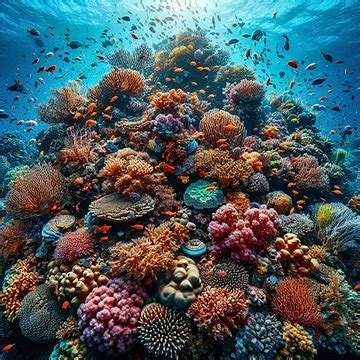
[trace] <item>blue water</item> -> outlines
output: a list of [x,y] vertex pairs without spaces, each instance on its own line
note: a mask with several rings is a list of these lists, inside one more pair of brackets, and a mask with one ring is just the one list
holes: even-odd
[[[244,60],[244,50],[249,47],[254,51],[260,52],[264,45],[262,40],[255,44],[251,39],[242,38],[242,42],[232,47],[234,61],[246,64],[255,70],[260,81],[270,77],[278,94],[288,89],[288,84],[293,79],[297,80],[293,91],[311,105],[319,102],[319,96],[327,96],[329,100],[321,103],[330,107],[339,106],[342,110],[340,114],[328,110],[318,114],[317,126],[326,133],[337,125],[356,125],[359,106],[358,98],[359,94],[358,71],[360,60],[360,29],[357,25],[360,18],[360,8],[357,1],[223,1],[217,5],[213,2],[200,0],[158,1],[86,1],[82,0],[58,1],[16,1],[2,0],[0,12],[0,76],[1,88],[0,105],[10,116],[19,119],[36,119],[36,104],[46,100],[51,88],[61,86],[85,73],[84,86],[94,84],[109,66],[97,59],[96,55],[109,53],[116,48],[132,48],[138,43],[129,36],[132,24],[146,25],[136,31],[139,36],[144,36],[149,43],[156,43],[162,39],[162,26],[158,25],[156,34],[149,32],[147,23],[154,17],[163,18],[172,14],[176,20],[165,27],[166,35],[197,24],[210,30],[212,16],[220,15],[221,22],[216,19],[214,31],[219,32],[220,36],[213,40],[224,46],[224,42],[244,33],[251,33],[258,28],[266,32],[269,62],[253,65],[251,60]],[[314,62],[318,63],[312,77],[322,77],[325,73],[329,77],[324,86],[309,88],[304,82],[303,74],[310,76],[309,71],[289,69],[286,62],[293,59],[306,64]],[[8,84],[12,84],[15,79],[20,79],[30,91],[28,95],[21,95],[20,100],[12,101],[17,94],[5,90]],[[276,44],[283,45],[283,33],[290,39],[290,50],[284,53],[285,59],[277,58],[275,54]],[[51,74],[35,73],[40,64],[45,65],[57,65],[59,70]],[[1,132],[18,131],[28,138],[33,136],[2,120]],[[33,27],[42,33],[38,38],[45,44],[42,48],[34,43],[35,38],[25,31]],[[344,60],[343,64],[332,64],[321,58],[320,51],[331,54],[335,60]],[[83,41],[86,46],[73,50],[66,46],[71,41]],[[66,50],[70,52],[71,63],[66,63],[58,57]],[[45,50],[39,64],[30,64],[41,50]],[[46,83],[34,89],[34,83],[41,76]],[[55,46],[60,48],[51,59],[44,55],[53,50]],[[118,17],[130,14],[131,22],[118,21]],[[107,39],[114,44],[106,48],[100,43]],[[233,22],[242,23],[243,27],[232,27]],[[104,29],[108,29],[106,38],[100,38]],[[286,72],[282,80],[279,76],[280,71]],[[28,103],[30,98],[35,98],[36,103]],[[335,90],[331,95],[326,92],[330,89]],[[65,39],[66,32],[70,36]],[[344,93],[343,89],[351,91]]]

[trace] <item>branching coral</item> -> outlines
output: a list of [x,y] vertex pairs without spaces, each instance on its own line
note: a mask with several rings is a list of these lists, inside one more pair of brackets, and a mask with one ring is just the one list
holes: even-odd
[[92,254],[94,250],[95,240],[92,234],[85,228],[81,228],[76,231],[68,233],[63,236],[57,240],[54,255],[55,260],[59,262],[71,262],[84,256],[88,256]]
[[149,352],[157,356],[161,356],[167,359],[177,359],[179,354],[184,350],[191,333],[189,320],[182,314],[174,310],[157,303],[151,303],[142,310],[138,325],[139,338]]
[[38,109],[38,113],[39,119],[45,122],[57,124],[58,123],[68,123],[72,124],[74,122],[74,118],[75,113],[80,111],[85,106],[86,100],[82,95],[81,87],[73,85],[52,90],[52,96],[47,103],[39,105]]
[[320,311],[320,307],[316,303],[313,295],[306,278],[286,278],[283,282],[279,283],[276,288],[276,293],[272,299],[272,307],[275,313],[276,313],[284,320],[290,321],[293,324],[298,324],[310,327],[319,327],[323,322]]
[[21,303],[23,299],[30,291],[34,290],[39,280],[39,274],[38,274],[32,270],[34,263],[34,258],[29,257],[25,260],[19,260],[16,264],[12,266],[9,279],[7,280],[6,285],[3,290],[0,294],[0,301],[4,308],[4,314],[8,320],[13,321],[16,319]]
[[264,206],[258,209],[254,208],[247,210],[243,217],[230,205],[224,205],[217,210],[213,215],[213,220],[209,225],[208,230],[212,241],[212,251],[216,256],[220,256],[224,254],[229,254],[234,259],[238,261],[243,261],[249,263],[255,263],[257,252],[265,247],[270,239],[278,234],[277,228],[278,226],[277,214],[273,209],[268,209]]
[[228,336],[231,336],[233,331],[239,330],[245,321],[248,304],[248,302],[243,292],[239,291],[232,291],[226,288],[213,288],[207,287],[190,307],[187,313],[189,317],[193,319],[199,328],[204,331],[217,340],[221,340]]
[[129,350],[136,341],[137,325],[146,294],[145,289],[139,285],[123,278],[118,278],[109,281],[108,285],[98,287],[92,290],[87,298],[85,303],[81,305],[78,311],[79,321],[79,326],[81,333],[81,341],[89,347],[99,351],[108,355],[116,355],[123,354]]
[[134,70],[126,69],[115,69],[105,75],[99,83],[101,102],[106,103],[114,96],[127,95],[132,96],[136,96],[142,93],[144,89],[145,83],[144,77],[138,72]]
[[144,279],[149,276],[156,277],[158,273],[171,268],[174,263],[174,252],[178,250],[183,242],[188,240],[187,231],[186,227],[178,223],[165,222],[156,228],[150,225],[146,228],[145,235],[141,238],[136,239],[130,243],[126,244],[117,244],[113,249],[110,256],[110,264],[112,268],[112,272],[113,276],[118,276],[123,273],[132,278],[140,280]]
[[35,166],[29,170],[19,174],[10,186],[10,190],[6,197],[6,207],[9,213],[12,217],[22,219],[37,216],[44,214],[48,214],[59,209],[63,201],[65,193],[65,188],[64,179],[59,171],[48,164]]
[[294,169],[296,173],[295,178],[296,185],[301,189],[316,189],[323,188],[329,184],[329,177],[325,174],[323,170],[319,165],[318,161],[315,157],[311,156],[302,156],[295,161],[293,165]]
[[204,114],[200,122],[199,127],[200,131],[204,133],[205,140],[209,145],[213,147],[218,147],[221,143],[218,141],[223,141],[228,144],[231,148],[240,147],[246,135],[246,131],[243,123],[238,116],[232,115],[225,111],[216,109],[212,109]]
[[118,151],[116,154],[108,156],[105,162],[105,166],[99,174],[112,182],[115,189],[116,190],[126,195],[133,192],[141,193],[146,192],[154,192],[155,186],[158,185],[162,185],[166,179],[162,173],[156,173],[154,168],[149,161],[149,155],[144,152],[137,152],[129,148],[125,148]]
[[226,187],[233,187],[246,186],[249,178],[253,173],[252,167],[242,159],[234,160],[228,152],[217,149],[212,150],[201,150],[196,153],[197,166],[205,171],[204,177],[208,178],[212,178],[217,180],[222,185]]
[[176,90],[172,89],[168,92],[158,92],[150,96],[150,99],[153,105],[160,113],[167,114],[171,114],[176,115],[179,109],[180,104],[186,99],[187,94],[180,89]]

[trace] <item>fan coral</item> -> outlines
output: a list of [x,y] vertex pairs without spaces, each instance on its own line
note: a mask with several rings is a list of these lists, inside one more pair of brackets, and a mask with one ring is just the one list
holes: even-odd
[[30,291],[34,290],[39,280],[39,274],[33,271],[32,268],[34,264],[34,258],[28,258],[25,260],[19,260],[16,264],[12,266],[9,279],[6,281],[5,286],[0,294],[0,301],[4,308],[4,314],[8,320],[13,321],[16,319],[21,303],[23,299]]
[[121,49],[107,56],[108,61],[111,66],[115,68],[119,68],[135,70],[141,72],[143,72],[148,69],[153,65],[154,60],[151,47],[146,44],[141,44],[135,48],[133,52],[131,52]]
[[38,286],[35,290],[26,295],[21,303],[21,307],[18,314],[20,328],[23,335],[32,341],[39,343],[45,343],[50,342],[56,339],[56,333],[59,327],[59,325],[65,318],[55,299],[53,298],[50,290],[46,284],[43,284]]
[[301,156],[293,165],[294,169],[296,173],[295,178],[296,185],[301,189],[314,189],[323,188],[329,184],[329,177],[327,176],[319,165],[318,161],[315,157],[311,156]]
[[114,96],[127,95],[132,96],[136,96],[142,93],[144,89],[145,84],[145,80],[143,76],[138,72],[134,70],[126,69],[115,69],[110,72],[104,75],[98,86],[99,86],[101,94],[100,95],[103,103],[107,103]]
[[247,186],[250,193],[255,194],[266,194],[269,192],[270,186],[268,181],[267,180],[266,176],[261,173],[258,173],[251,175],[248,180],[248,184]]
[[127,244],[117,244],[112,250],[110,257],[110,264],[112,268],[112,273],[114,277],[124,273],[135,279],[142,280],[149,276],[155,277],[157,274],[168,269],[173,265],[174,259],[174,252],[178,250],[183,242],[188,240],[187,230],[186,227],[178,223],[165,222],[156,228],[150,225],[146,228],[145,235],[141,238],[136,239],[132,242]]
[[319,327],[323,322],[320,311],[320,309],[316,303],[313,295],[306,278],[286,278],[283,282],[279,283],[276,288],[276,293],[272,299],[272,306],[274,311],[284,320],[290,321],[293,324],[298,324],[310,327]]
[[180,89],[176,90],[172,89],[168,92],[158,92],[154,94],[149,97],[153,105],[160,113],[176,115],[179,109],[179,105],[185,100],[187,95],[184,91]]
[[113,181],[115,190],[121,192],[126,195],[133,193],[153,192],[156,185],[160,185],[166,181],[166,178],[163,174],[154,172],[154,167],[150,164],[149,155],[144,152],[137,152],[129,148],[125,148],[120,150],[115,154],[107,156],[104,167],[99,174],[108,180]]
[[81,333],[81,341],[89,347],[97,350],[108,355],[123,354],[131,348],[136,340],[135,336],[137,332],[137,325],[146,294],[145,289],[137,284],[122,278],[111,279],[106,286],[101,286],[93,289],[86,299],[85,303],[81,304],[78,310],[79,326]]
[[0,233],[0,258],[11,258],[17,254],[22,247],[25,240],[25,233],[26,227],[19,221],[14,220],[4,226]]
[[182,314],[174,310],[157,303],[151,303],[143,308],[138,324],[138,337],[148,351],[156,356],[160,356],[169,359],[177,359],[180,352],[184,350],[191,333],[189,320]]
[[226,288],[206,288],[197,299],[190,307],[187,313],[190,318],[192,318],[200,329],[206,332],[217,340],[223,340],[224,337],[231,336],[233,331],[239,330],[245,320],[248,306],[248,302],[243,292],[239,291],[232,291]]
[[204,133],[204,136],[207,143],[213,147],[218,147],[220,140],[225,142],[232,148],[241,146],[246,135],[246,131],[243,123],[241,122],[239,117],[231,114],[225,111],[216,109],[212,109],[204,114],[200,121],[199,127],[200,131]]
[[300,357],[301,358],[312,359],[317,352],[314,346],[311,335],[299,324],[292,324],[288,322],[285,322],[284,327],[284,333],[283,338],[285,342],[285,347],[279,352],[286,357],[291,356],[296,358]]
[[312,242],[310,241],[314,234],[314,224],[310,217],[306,215],[298,214],[287,215],[279,215],[280,229],[285,233],[289,233],[296,234],[305,244]]
[[6,197],[6,209],[13,218],[21,219],[38,216],[44,214],[48,214],[59,209],[63,201],[65,193],[65,187],[64,180],[59,170],[55,169],[49,165],[39,165],[20,173],[10,185],[10,190]]
[[95,240],[92,234],[85,228],[81,228],[76,231],[72,232],[66,234],[58,240],[57,239],[54,255],[55,260],[59,262],[70,262],[84,256],[88,256],[92,254],[94,250]]
[[244,327],[235,337],[235,359],[241,360],[254,359],[273,360],[275,356],[280,348],[284,345],[283,336],[283,324],[273,315],[265,315],[261,313],[251,313],[249,316],[249,324]]
[[194,261],[184,256],[178,256],[175,260],[173,267],[164,273],[159,280],[158,295],[161,302],[170,307],[175,307],[182,310],[187,309],[193,301],[194,302],[203,289],[199,270],[196,266]]
[[253,174],[253,169],[248,163],[241,159],[235,160],[231,157],[229,153],[218,149],[212,150],[203,150],[196,153],[197,166],[204,170],[206,178],[214,178],[222,185],[226,187],[233,187],[246,186],[249,176]]
[[243,218],[240,215],[231,205],[224,205],[217,210],[213,215],[213,219],[208,228],[210,236],[213,242],[211,250],[216,256],[220,256],[224,254],[229,254],[234,259],[238,261],[243,261],[249,263],[256,263],[256,253],[267,245],[267,241],[278,234],[277,228],[278,226],[277,213],[272,209],[266,209],[266,206],[262,206],[259,209],[253,208],[246,211]]
[[80,86],[72,85],[52,90],[52,96],[46,104],[39,105],[38,110],[38,116],[40,120],[49,123],[57,124],[60,123],[67,123],[72,124],[74,121],[74,114],[80,111],[85,106],[86,100],[82,95],[82,92]]
[[283,192],[281,191],[275,191],[266,195],[266,205],[270,208],[274,208],[277,212],[279,214],[288,214],[293,206],[293,203],[291,197]]
[[184,194],[184,201],[186,206],[190,206],[196,209],[208,209],[215,208],[224,203],[225,198],[222,191],[217,188],[211,190],[207,190],[213,186],[211,182],[203,180],[198,180],[188,186]]

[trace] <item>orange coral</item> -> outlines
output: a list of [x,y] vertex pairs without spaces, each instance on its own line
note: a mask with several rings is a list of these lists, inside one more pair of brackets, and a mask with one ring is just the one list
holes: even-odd
[[239,212],[243,213],[248,209],[250,205],[250,201],[247,195],[241,192],[234,192],[236,193],[231,193],[227,194],[226,204],[227,203],[231,203],[234,208]]
[[11,184],[11,188],[6,197],[6,207],[11,217],[16,218],[25,218],[44,214],[48,214],[59,209],[64,198],[65,190],[64,180],[59,170],[55,169],[50,165],[46,164],[35,166],[27,171],[22,172]]
[[275,294],[272,299],[272,306],[274,311],[284,320],[290,321],[293,324],[299,324],[303,326],[316,327],[322,325],[323,321],[321,317],[320,307],[316,304],[314,296],[309,286],[307,278],[288,278],[277,285]]
[[267,125],[263,131],[262,130],[261,135],[265,137],[267,139],[272,139],[277,137],[278,133],[278,128],[274,126]]
[[52,96],[47,103],[39,105],[38,110],[38,115],[39,119],[45,122],[50,123],[58,124],[60,122],[64,122],[73,123],[74,121],[73,117],[75,113],[79,111],[84,107],[86,100],[81,93],[81,88],[77,86],[68,86],[58,89],[52,89]]
[[259,158],[260,157],[260,153],[256,152],[246,152],[241,155],[241,159],[243,159],[247,163],[253,168],[254,172],[260,172],[262,169],[263,165]]
[[136,96],[143,92],[145,84],[145,80],[142,74],[137,71],[128,69],[115,69],[105,75],[99,83],[102,98],[108,100],[114,96],[118,96],[124,94],[131,96]]
[[179,105],[184,101],[187,95],[183,90],[179,89],[175,90],[176,89],[172,89],[168,92],[157,92],[149,97],[153,104],[156,109],[161,113],[168,114],[170,113],[174,115],[178,110]]
[[202,150],[196,152],[197,167],[205,170],[205,178],[214,178],[222,185],[226,187],[230,186],[237,187],[241,185],[246,186],[248,179],[253,173],[251,166],[241,159],[235,160],[231,157],[229,152],[218,149]]
[[154,277],[159,273],[172,267],[174,263],[174,252],[178,250],[182,243],[188,240],[188,232],[185,226],[178,223],[166,222],[155,228],[152,224],[148,226],[143,237],[134,240],[133,242],[125,244],[121,243],[114,247],[110,257],[110,264],[112,268],[112,274],[114,277],[119,276],[124,273],[131,278],[138,280],[142,280],[149,276]]
[[120,149],[116,154],[109,155],[106,160],[105,165],[100,174],[113,182],[113,187],[118,191],[126,195],[132,192],[154,192],[155,186],[165,183],[166,179],[165,175],[161,173],[155,173],[154,168],[149,161],[149,155],[144,152],[137,152],[129,148]]
[[219,147],[219,141],[225,141],[226,139],[227,144],[233,148],[241,145],[246,135],[246,131],[243,123],[238,116],[229,113],[225,111],[216,109],[212,109],[204,114],[200,122],[199,127],[200,131],[204,133],[205,140],[210,146],[215,147]]
[[205,331],[217,340],[221,340],[225,337],[232,336],[232,331],[239,330],[246,317],[248,302],[243,292],[241,291],[232,291],[226,288],[213,288],[207,287],[190,307],[187,313],[195,322],[200,329]]
[[19,221],[13,221],[6,225],[2,230],[0,236],[0,251],[1,257],[10,258],[16,255],[23,245],[25,238],[25,226]]
[[19,260],[11,269],[11,274],[9,279],[4,290],[0,294],[0,301],[4,308],[4,313],[7,319],[11,321],[15,320],[23,299],[27,294],[35,289],[39,281],[39,275],[31,269],[35,263],[35,258],[30,257],[24,260]]

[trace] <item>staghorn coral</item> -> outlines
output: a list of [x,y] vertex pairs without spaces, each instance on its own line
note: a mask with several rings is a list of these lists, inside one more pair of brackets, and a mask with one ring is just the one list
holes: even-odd
[[74,122],[74,118],[75,113],[80,111],[84,107],[86,103],[86,99],[82,95],[82,91],[80,87],[76,85],[65,86],[59,89],[52,89],[52,95],[47,103],[38,106],[38,116],[40,120],[51,124],[66,123],[71,124]]
[[100,175],[112,183],[115,190],[125,195],[132,193],[154,192],[155,186],[158,185],[162,185],[166,179],[162,173],[155,173],[155,169],[153,165],[151,165],[148,154],[144,152],[137,152],[129,148],[125,148],[118,151],[114,154],[108,155],[106,159],[104,168],[101,170]]
[[41,284],[33,291],[27,294],[22,301],[18,315],[20,328],[23,335],[32,341],[39,343],[45,343],[50,342],[56,339],[56,333],[60,324],[65,319],[63,312],[59,307],[55,299],[53,298],[50,290],[46,284]]
[[142,311],[138,323],[138,337],[148,351],[156,356],[161,356],[167,359],[177,359],[179,354],[185,349],[186,345],[189,340],[191,332],[189,320],[182,314],[174,310],[157,303],[152,303],[145,306]]
[[137,330],[137,325],[146,294],[145,289],[141,286],[128,280],[121,278],[117,278],[109,281],[107,285],[95,288],[88,296],[85,303],[81,304],[77,312],[79,319],[79,326],[81,333],[80,339],[85,345],[102,353],[108,356],[123,354],[129,350],[135,343]]
[[10,215],[16,219],[22,219],[39,216],[44,214],[48,214],[59,209],[63,201],[65,193],[65,187],[64,180],[59,170],[55,169],[49,164],[35,166],[28,170],[20,173],[10,185],[10,189],[6,196],[6,208]]
[[147,276],[155,277],[161,272],[171,268],[174,263],[174,252],[178,250],[183,242],[188,240],[188,231],[185,226],[178,223],[164,222],[156,228],[149,224],[143,237],[133,240],[131,243],[125,244],[118,243],[112,250],[110,257],[110,263],[112,270],[112,276],[118,276],[124,273],[129,277],[139,280],[145,279]]
[[54,257],[57,262],[71,262],[82,257],[91,255],[94,251],[95,239],[91,233],[89,232],[87,228],[81,228],[75,231],[67,233],[56,241],[56,245],[54,253]]
[[212,109],[204,114],[200,121],[199,130],[204,133],[204,137],[208,145],[214,147],[218,147],[220,143],[218,142],[221,140],[228,144],[228,146],[232,148],[241,146],[246,135],[246,131],[244,125],[241,121],[239,117],[231,114],[225,111],[216,109]]
[[232,291],[226,288],[213,288],[207,287],[192,305],[187,312],[188,316],[193,319],[199,328],[204,331],[216,340],[222,340],[226,337],[232,335],[233,331],[239,330],[245,320],[248,306],[248,302],[243,292],[239,291]]
[[233,187],[246,186],[249,178],[253,173],[252,167],[248,163],[241,159],[235,160],[232,158],[228,152],[217,149],[212,150],[205,150],[197,151],[196,156],[197,163],[196,164],[199,168],[205,170],[205,178],[214,178],[222,185],[226,187]]
[[103,76],[99,83],[100,95],[101,102],[105,104],[114,96],[126,95],[131,96],[135,96],[139,95],[144,91],[145,81],[144,77],[138,71],[127,69],[114,69]]
[[308,282],[307,278],[286,278],[285,280],[279,283],[276,287],[276,293],[272,298],[272,305],[273,311],[279,315],[283,320],[287,320],[293,324],[298,324],[309,327],[319,327],[323,322],[320,311],[320,307],[316,303]]
[[32,268],[35,263],[35,259],[31,257],[24,260],[19,260],[16,264],[11,267],[10,276],[6,282],[0,295],[0,302],[4,308],[4,314],[8,320],[13,321],[16,319],[23,299],[28,293],[35,289],[36,286],[39,281],[39,274],[33,271]]
[[177,256],[171,269],[167,270],[159,279],[158,284],[158,295],[160,302],[169,307],[175,307],[182,310],[186,310],[202,291],[203,289],[203,285],[200,276],[200,272],[193,260],[184,256]]

